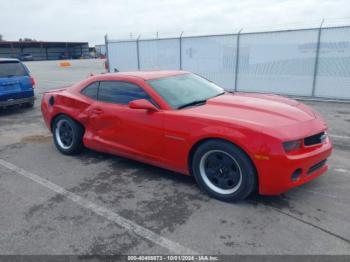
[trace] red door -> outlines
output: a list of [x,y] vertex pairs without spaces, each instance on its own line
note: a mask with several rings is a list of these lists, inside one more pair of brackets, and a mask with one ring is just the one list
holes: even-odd
[[163,119],[163,113],[160,111],[156,112],[152,112],[142,109],[132,109],[127,105],[129,101],[145,98],[150,99],[143,89],[133,84],[119,81],[100,82],[98,100],[92,104],[89,110],[89,127],[93,135],[92,139],[99,148],[97,150],[105,151],[147,161],[156,161],[162,158],[164,150],[163,146],[164,142]]

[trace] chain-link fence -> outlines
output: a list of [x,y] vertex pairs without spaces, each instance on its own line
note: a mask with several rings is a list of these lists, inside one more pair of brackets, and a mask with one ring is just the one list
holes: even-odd
[[317,28],[253,33],[241,33],[223,35],[193,36],[161,39],[111,40],[106,38],[106,42],[110,71],[157,70],[187,70],[198,74],[209,79],[230,91],[263,92],[309,97],[339,99],[350,99],[350,26],[334,27],[321,27]]

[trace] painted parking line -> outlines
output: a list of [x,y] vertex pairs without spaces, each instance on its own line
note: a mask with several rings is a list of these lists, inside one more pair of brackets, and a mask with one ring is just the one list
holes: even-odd
[[333,138],[344,139],[349,139],[350,141],[350,136],[337,135],[333,134],[329,134],[329,136]]
[[50,181],[43,178],[39,176],[14,165],[13,164],[2,159],[0,159],[0,165],[41,185],[69,199],[82,207],[86,208],[103,217],[115,223],[126,230],[131,231],[137,235],[152,242],[153,243],[165,248],[171,252],[178,254],[198,254],[196,252],[160,235],[135,223],[104,207],[100,206],[69,191],[60,186],[55,184]]
[[334,171],[340,173],[345,174],[349,174],[350,176],[350,170],[341,168],[335,168]]

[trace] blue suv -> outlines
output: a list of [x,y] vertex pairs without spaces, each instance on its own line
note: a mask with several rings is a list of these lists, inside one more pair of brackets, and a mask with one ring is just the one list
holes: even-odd
[[34,93],[34,89],[35,81],[30,75],[28,68],[20,61],[18,59],[0,58],[0,108],[4,108],[15,105],[22,105],[26,107],[33,107],[35,98]]

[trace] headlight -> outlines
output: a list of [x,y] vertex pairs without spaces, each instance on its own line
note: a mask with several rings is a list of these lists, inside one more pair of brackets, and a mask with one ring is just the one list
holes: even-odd
[[284,150],[288,153],[292,151],[294,151],[298,150],[302,147],[303,141],[304,140],[293,140],[295,141],[291,141],[283,142],[283,144]]
[[322,143],[327,139],[328,135],[327,131],[326,130],[320,138],[321,143]]

